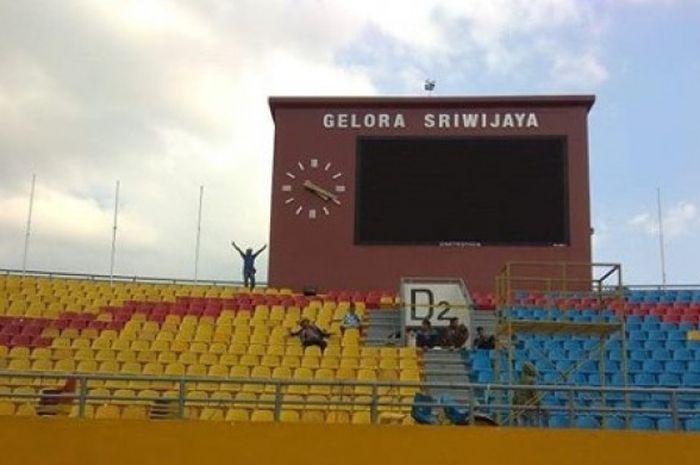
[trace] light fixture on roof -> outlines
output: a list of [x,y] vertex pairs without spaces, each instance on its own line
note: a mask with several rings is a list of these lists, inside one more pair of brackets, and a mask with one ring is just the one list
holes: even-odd
[[426,79],[424,82],[424,89],[430,96],[433,91],[434,91],[436,84],[436,80]]

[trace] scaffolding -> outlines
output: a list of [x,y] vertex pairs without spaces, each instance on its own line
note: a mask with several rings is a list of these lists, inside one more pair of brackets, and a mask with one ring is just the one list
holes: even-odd
[[[598,372],[601,388],[606,385],[606,346],[619,335],[621,343],[621,355],[620,359],[623,387],[628,387],[627,347],[624,308],[624,290],[622,284],[622,273],[620,264],[596,263],[538,262],[508,262],[496,277],[497,301],[496,354],[494,366],[495,383],[516,385],[521,383],[515,377],[516,347],[522,335],[571,336],[597,336],[597,344],[567,369],[559,370],[555,362],[542,352],[538,354],[538,358],[553,366],[559,378],[553,385],[566,384],[575,373],[586,363],[598,357]],[[578,298],[588,302],[590,309],[598,311],[598,317],[590,321],[577,321],[569,318],[567,314],[571,309],[566,300],[571,298]],[[524,298],[530,304],[544,309],[539,319],[514,319],[517,304]],[[540,403],[544,395],[540,394],[529,401],[530,405],[522,405],[510,410],[506,419],[498,418],[502,423],[511,423],[524,413]],[[606,319],[599,313],[612,306],[618,310],[615,318]],[[509,391],[505,400],[506,405],[513,405],[513,392]],[[629,398],[625,396],[625,406],[629,409]],[[602,396],[602,404],[606,406],[606,398]],[[507,366],[501,367],[504,362]]]

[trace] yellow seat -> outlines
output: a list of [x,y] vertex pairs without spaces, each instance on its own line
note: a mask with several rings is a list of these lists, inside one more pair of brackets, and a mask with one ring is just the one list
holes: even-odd
[[[313,373],[311,369],[303,367],[295,368],[294,374],[292,378],[294,380],[307,381],[311,381],[313,378]],[[308,385],[293,384],[288,387],[287,392],[291,394],[300,394],[304,395],[308,393],[309,389]]]
[[262,357],[261,361],[261,365],[264,366],[273,368],[279,366],[280,366],[280,359],[278,356],[270,355],[266,355]]
[[196,353],[190,352],[184,352],[182,353],[181,353],[178,359],[180,362],[186,365],[190,365],[194,364],[198,362],[198,356]]
[[262,356],[266,354],[266,349],[265,345],[259,344],[252,344],[248,346],[247,354],[249,355]]
[[297,368],[301,366],[300,359],[298,356],[284,356],[282,360],[282,366],[288,367],[291,368]]
[[249,421],[249,413],[247,410],[238,408],[230,408],[226,414],[225,421],[234,422],[245,422]]
[[326,418],[326,423],[337,424],[345,424],[350,423],[350,417],[348,412],[335,410],[327,413]]
[[258,398],[257,398],[256,394],[249,392],[238,392],[235,396],[235,401],[234,405],[236,408],[250,410],[254,409],[256,406]]
[[136,352],[135,352],[131,350],[122,350],[117,352],[116,356],[116,360],[121,363],[128,362],[135,362],[137,359]]
[[259,365],[259,357],[255,355],[245,354],[240,357],[239,362],[240,365],[250,367],[255,367]]
[[121,415],[121,419],[131,419],[142,420],[148,418],[146,407],[138,405],[128,405],[122,408]]
[[199,363],[205,365],[209,366],[216,365],[219,363],[219,356],[218,354],[208,353],[202,353],[199,357]]
[[157,352],[163,352],[170,351],[170,346],[171,342],[167,340],[159,340],[157,339],[151,343],[151,350]]
[[23,403],[18,406],[15,413],[15,416],[36,416],[36,410],[34,406],[28,403]]
[[355,369],[359,368],[359,362],[357,358],[341,358],[339,368],[344,368]]
[[[357,377],[358,381],[375,381],[377,380],[375,371],[372,369],[359,369],[357,373]],[[372,394],[372,386],[356,386],[354,390],[356,395],[367,395]]]
[[169,352],[161,352],[159,353],[157,361],[160,363],[165,364],[177,362],[178,358],[177,353],[168,351]]
[[112,361],[116,359],[116,354],[115,350],[106,349],[102,349],[97,351],[94,355],[94,359],[99,362],[106,361]]
[[[252,370],[250,376],[251,378],[262,379],[267,379],[271,377],[270,368],[266,366],[255,366]],[[266,385],[258,383],[248,383],[243,385],[243,391],[246,392],[260,393],[264,392]]]
[[[335,373],[334,370],[323,368],[317,369],[314,375],[314,379],[318,381],[333,381],[335,377]],[[314,385],[310,386],[309,393],[319,395],[331,395],[331,385],[329,384],[327,385]]]
[[73,359],[65,358],[67,359],[61,359],[56,361],[54,365],[54,371],[61,372],[72,372],[76,370],[75,363]]
[[222,354],[219,359],[219,364],[223,365],[228,367],[233,366],[238,364],[238,355],[232,354]]
[[369,424],[371,423],[371,419],[370,412],[366,411],[357,411],[352,414],[352,419],[351,423],[354,424]]
[[149,350],[147,351],[141,351],[137,353],[136,361],[142,363],[154,362],[158,360],[157,359],[158,353],[154,351]]
[[4,400],[0,400],[0,416],[13,416],[15,413],[15,404],[10,401]]
[[247,353],[247,341],[244,343],[240,343],[233,341],[229,347],[228,353],[230,354],[239,355],[243,355]]
[[284,410],[284,409],[280,411],[280,421],[283,422],[299,422],[300,420],[300,416],[298,411],[294,410]]
[[51,349],[43,347],[38,347],[40,348],[36,348],[31,352],[31,356],[30,358],[34,360],[50,360],[52,355]]
[[336,357],[328,356],[324,356],[321,360],[320,368],[332,369],[334,370],[338,368],[339,368],[339,359]]
[[274,422],[274,413],[270,410],[262,410],[256,409],[251,413],[250,421],[255,422]]
[[377,359],[375,358],[366,358],[363,356],[360,360],[360,368],[367,368],[376,369],[378,366]]
[[165,375],[170,376],[185,376],[185,365],[179,362],[172,362],[167,365],[165,369]]
[[106,404],[108,405],[102,405],[98,406],[95,412],[94,417],[96,419],[119,419],[121,415],[120,410],[118,406],[114,405]]
[[31,369],[37,371],[52,371],[53,369],[53,362],[50,361],[52,360],[44,359],[37,359],[39,360],[34,360],[34,361],[31,366]]
[[208,407],[204,407],[201,412],[199,419],[203,420],[224,421],[225,417],[224,409],[220,408]]
[[307,368],[316,369],[320,367],[319,357],[315,356],[307,356],[305,355],[301,360],[301,366]]

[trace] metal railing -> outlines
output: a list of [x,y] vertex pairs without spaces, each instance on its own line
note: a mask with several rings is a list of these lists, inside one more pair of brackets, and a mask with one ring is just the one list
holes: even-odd
[[[244,287],[243,281],[223,280],[192,279],[178,278],[168,278],[147,276],[131,275],[117,275],[85,273],[54,271],[7,269],[9,268],[0,268],[0,275],[52,278],[61,278],[68,279],[111,282],[122,283],[168,284],[206,285],[217,286],[229,286]],[[267,287],[267,282],[256,282],[256,288],[263,288]]]
[[[498,385],[426,382],[276,379],[179,376],[147,376],[143,375],[0,371],[0,383],[11,387],[56,388],[68,379],[76,379],[75,392],[43,391],[32,393],[14,392],[10,389],[0,390],[0,400],[41,405],[47,402],[71,406],[75,416],[84,417],[88,408],[105,404],[151,406],[157,403],[173,407],[171,418],[189,418],[188,409],[206,407],[220,408],[257,409],[272,411],[274,421],[280,421],[282,411],[303,409],[354,412],[369,412],[369,423],[382,423],[388,413],[393,419],[408,417],[412,409],[421,408],[443,409],[453,408],[461,411],[466,424],[474,424],[475,416],[488,417],[505,426],[540,426],[575,427],[583,416],[600,427],[631,428],[635,415],[670,419],[670,430],[680,431],[691,417],[700,420],[700,389],[609,387],[548,385]],[[417,392],[426,393],[447,390],[454,393],[450,398],[435,398],[431,401],[415,401],[412,396]],[[229,391],[232,397],[211,399],[192,394],[198,391]],[[519,405],[503,400],[512,398],[519,391],[530,393],[529,399]],[[162,395],[139,397],[134,391],[157,388],[166,392]],[[109,389],[132,389],[135,395],[119,396]],[[558,404],[538,403],[548,397],[559,398]],[[640,400],[635,407],[632,401],[643,398],[652,400],[645,407]],[[250,392],[254,398],[235,396],[236,392]],[[95,388],[107,388],[101,392]]]

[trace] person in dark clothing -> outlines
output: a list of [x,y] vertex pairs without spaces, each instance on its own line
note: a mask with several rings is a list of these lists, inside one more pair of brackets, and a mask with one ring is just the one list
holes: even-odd
[[495,348],[495,339],[493,335],[487,337],[484,333],[483,327],[477,327],[477,335],[473,343],[473,346],[475,349],[490,350]]
[[422,322],[421,327],[417,330],[416,335],[416,347],[424,349],[430,349],[434,347],[437,343],[437,333],[432,327],[431,323],[429,319],[424,319]]
[[329,337],[332,335],[324,331],[307,319],[303,319],[299,322],[300,328],[296,331],[290,331],[289,336],[299,336],[303,347],[304,348],[311,346],[319,346],[323,352],[328,344],[324,339]]
[[467,341],[469,336],[469,332],[467,327],[459,322],[458,318],[453,317],[450,320],[449,326],[445,329],[442,346],[451,349],[459,349],[463,347]]
[[232,241],[232,245],[240,255],[243,260],[243,272],[244,284],[246,288],[254,289],[256,283],[255,278],[256,271],[255,266],[255,260],[259,254],[263,252],[268,247],[265,245],[253,254],[252,248],[247,248],[245,252],[238,247],[234,241]]

